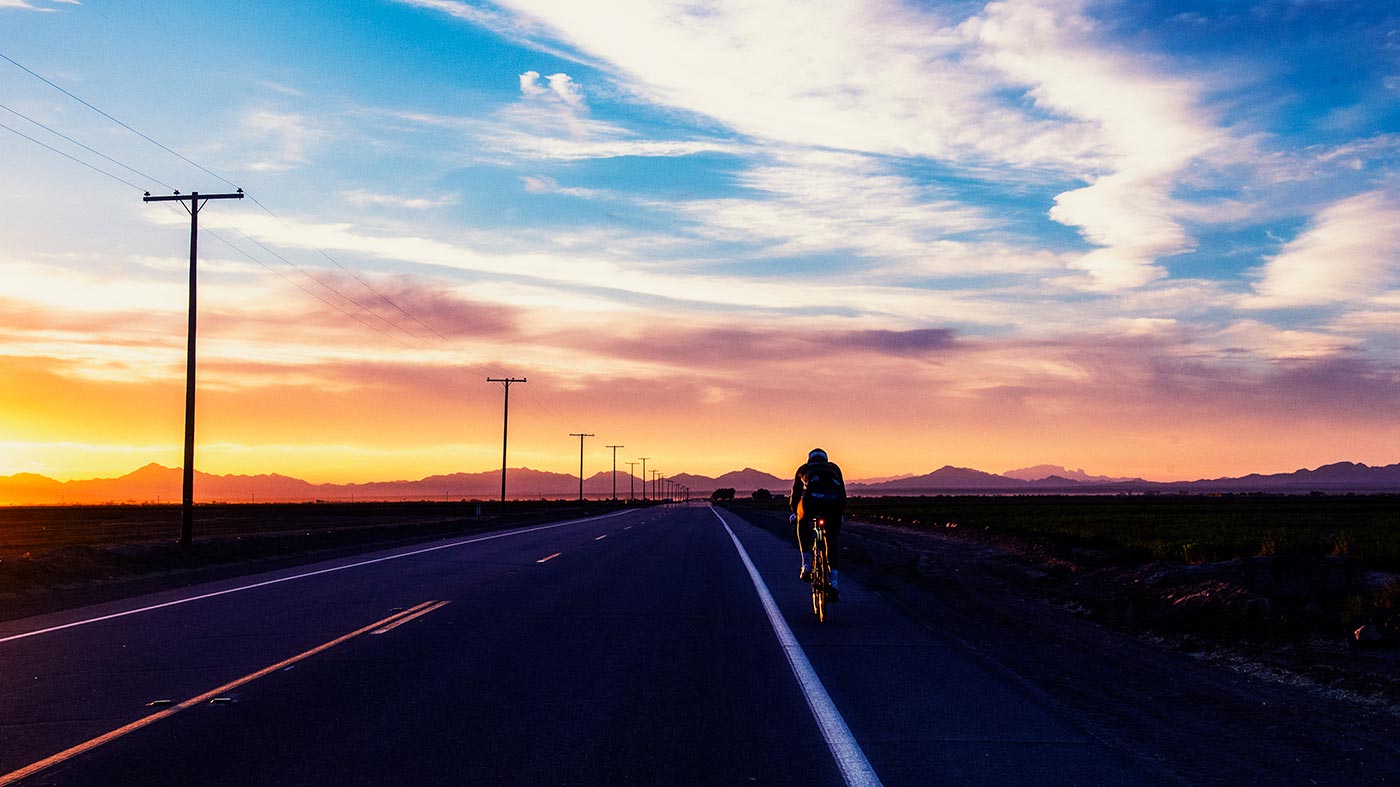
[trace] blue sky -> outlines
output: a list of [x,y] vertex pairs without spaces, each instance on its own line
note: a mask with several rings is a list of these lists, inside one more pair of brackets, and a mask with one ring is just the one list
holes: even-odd
[[1397,462],[1400,341],[1400,13],[1379,2],[1288,1],[1155,3],[1011,0],[997,3],[503,2],[194,3],[0,0],[0,52],[228,180],[226,184],[126,131],[10,63],[0,61],[0,103],[141,172],[138,176],[2,109],[0,122],[132,182],[125,186],[0,128],[5,177],[1,373],[19,392],[0,402],[0,470],[71,477],[178,458],[178,414],[168,406],[182,376],[183,214],[140,202],[140,191],[245,189],[262,204],[218,203],[202,216],[206,323],[202,469],[346,480],[488,468],[498,455],[498,393],[475,377],[523,374],[518,464],[568,470],[572,430],[673,458],[675,472],[721,472],[748,464],[777,472],[818,441],[868,477],[958,464],[994,471],[1048,462],[1110,475],[1179,478],[1292,469],[1342,459]]

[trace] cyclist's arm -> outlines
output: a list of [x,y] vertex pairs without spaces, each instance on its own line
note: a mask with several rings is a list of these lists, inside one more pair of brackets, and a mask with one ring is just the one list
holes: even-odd
[[805,489],[805,485],[801,476],[801,469],[799,468],[794,478],[791,494],[789,496],[789,506],[791,511],[795,514],[802,494]]

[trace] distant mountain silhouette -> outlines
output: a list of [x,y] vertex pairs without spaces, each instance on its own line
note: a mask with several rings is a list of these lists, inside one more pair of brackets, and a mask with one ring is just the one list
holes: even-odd
[[[1293,472],[1175,482],[1105,480],[1073,470],[1071,478],[1057,473],[1028,481],[967,468],[945,466],[930,473],[871,483],[849,483],[849,491],[855,495],[1058,493],[1211,493],[1215,492],[1334,493],[1400,493],[1400,464],[1374,467],[1349,461]],[[298,501],[495,499],[500,493],[500,471],[434,475],[423,479],[351,484],[315,484],[282,475],[217,475],[195,472],[196,501],[249,502]],[[181,470],[150,464],[121,477],[60,482],[32,472],[0,477],[0,504],[119,503],[178,502],[181,494]],[[677,485],[690,488],[691,497],[704,497],[717,488],[732,488],[745,495],[759,489],[786,496],[791,482],[750,467],[715,477],[681,473],[671,477]],[[578,476],[514,467],[507,472],[508,495],[513,498],[571,498],[578,494]],[[584,493],[591,498],[612,496],[614,474],[608,469],[585,478]],[[616,475],[618,497],[625,498],[629,492],[627,472]],[[632,489],[637,498],[643,495],[643,480],[632,476]]]
[[1105,476],[1095,476],[1087,474],[1083,469],[1071,470],[1060,466],[1043,464],[1000,473],[1006,477],[1026,481],[1044,481],[1056,477],[1067,480],[1084,483],[1113,483],[1140,480],[1131,478],[1117,478]]
[[[341,484],[315,484],[282,475],[216,475],[195,471],[195,497],[198,502],[269,502],[300,501],[496,499],[500,493],[500,470],[428,476],[424,479]],[[31,472],[0,477],[0,504],[122,503],[179,502],[182,494],[182,470],[152,463],[121,477],[60,482]],[[512,498],[570,498],[578,495],[578,476],[524,468],[510,468],[507,472],[507,495]],[[690,488],[692,497],[707,497],[715,488],[732,487],[743,493],[766,487],[773,491],[786,489],[782,481],[761,471],[746,469],[725,474],[718,479],[682,473],[672,480]],[[608,469],[585,478],[584,493],[590,498],[611,497],[614,487],[613,473]],[[620,499],[629,495],[629,475],[622,470],[616,474],[616,490]],[[631,476],[635,497],[643,497],[642,479]]]
[[1026,482],[969,468],[945,466],[930,473],[871,484],[848,484],[849,492],[859,494],[893,494],[940,490],[959,491],[1020,489],[1026,486]]

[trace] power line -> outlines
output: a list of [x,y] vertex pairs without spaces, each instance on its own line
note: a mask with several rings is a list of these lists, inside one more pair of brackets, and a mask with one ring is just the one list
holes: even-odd
[[250,254],[240,247],[211,230],[205,229],[206,233],[246,258],[259,265],[311,296],[352,319],[409,349],[420,349],[398,337],[385,331],[379,327],[364,320],[340,305],[309,289],[285,274]]
[[136,169],[100,152],[93,148],[54,129],[49,126],[10,107],[0,104],[0,108],[48,131],[57,136],[131,172],[174,191],[174,187],[153,176]]
[[[235,188],[236,184],[140,131],[0,51],[0,58],[144,140],[209,175]],[[338,268],[344,271],[378,298],[421,326],[458,351],[474,359],[485,369],[500,369],[468,350],[394,301],[361,276],[345,266],[322,249],[312,244],[311,248]],[[401,325],[367,309],[363,305],[298,267],[239,230],[247,238],[282,261],[338,295],[359,309],[423,342],[433,349],[451,355],[449,351],[420,336]],[[130,187],[146,191],[133,183],[0,123],[0,127]],[[170,188],[167,184],[27,117],[20,116],[122,167]],[[562,425],[566,423],[563,413],[546,400],[527,390],[527,397],[540,407],[544,413]],[[253,196],[247,195],[250,200],[271,217],[292,229],[292,225]],[[217,239],[236,249],[225,238]],[[246,251],[238,250],[242,255],[251,257]]]
[[[500,367],[496,367],[470,351],[405,309],[352,270],[348,268],[321,248],[311,244],[311,248],[338,268],[344,271],[381,300],[425,328],[452,347],[469,357],[476,359],[482,366],[497,373],[504,373]],[[566,423],[563,414],[546,401],[527,390],[526,396],[541,407],[548,415],[561,425]],[[249,197],[255,204],[271,217],[290,229],[295,229],[292,225],[254,197]],[[401,330],[408,330],[396,325]]]
[[217,174],[148,136],[55,83],[4,54],[0,52],[0,57],[45,83],[136,135],[213,177],[236,189],[238,185]]
[[139,191],[147,190],[122,178],[90,163],[86,162],[30,136],[7,125],[0,123],[0,129],[4,129],[81,165]]

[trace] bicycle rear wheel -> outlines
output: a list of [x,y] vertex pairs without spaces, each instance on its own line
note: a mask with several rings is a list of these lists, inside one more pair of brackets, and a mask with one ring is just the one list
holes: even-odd
[[820,535],[814,540],[812,578],[812,601],[814,613],[820,622],[824,622],[826,609],[826,594],[829,578],[829,566],[827,560],[825,540]]

